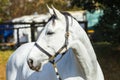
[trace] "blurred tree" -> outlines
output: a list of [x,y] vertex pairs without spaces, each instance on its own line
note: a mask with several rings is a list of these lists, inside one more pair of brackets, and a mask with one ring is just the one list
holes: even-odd
[[71,0],[71,4],[73,8],[75,6],[79,7],[83,7],[82,8],[91,12],[92,12],[96,9],[101,8],[104,10],[104,14],[103,17],[100,18],[100,21],[98,25],[96,25],[96,30],[100,32],[101,32],[102,39],[100,40],[109,41],[114,43],[118,42],[116,43],[120,43],[120,1],[118,0],[110,0],[112,1],[108,0]]
[[0,0],[0,22],[9,17],[9,9],[8,9],[10,4],[8,0]]
[[[44,11],[44,7],[42,3],[41,4],[40,0],[35,0],[31,1],[31,0],[30,1],[26,0],[11,0],[10,2],[12,3],[10,7],[10,13],[12,18],[19,17],[25,15],[35,14],[34,13],[34,12],[43,13]],[[40,8],[43,8],[41,11]]]
[[85,10],[91,11],[95,10],[96,6],[94,5],[96,4],[94,0],[71,0],[71,7],[78,6],[76,7],[80,7]]
[[119,0],[111,0],[113,1],[105,0],[98,0],[98,2],[102,4],[103,6],[104,4],[104,9],[103,7],[104,11],[104,16],[100,19],[100,23],[97,25],[96,30],[101,30],[101,32],[103,35],[106,40],[107,38],[107,41],[109,41],[113,43],[120,43],[120,4],[119,6],[120,2]]
[[64,10],[68,9],[67,5],[67,3],[68,5],[67,0],[0,0],[0,21],[3,20],[1,21],[6,21],[11,19],[25,15],[30,15],[36,13],[40,14],[43,13],[47,12],[47,9],[46,4],[50,5],[54,5],[57,9]]

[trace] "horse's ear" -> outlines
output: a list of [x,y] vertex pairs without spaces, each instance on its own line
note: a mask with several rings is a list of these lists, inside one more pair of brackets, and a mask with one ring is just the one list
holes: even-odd
[[64,15],[58,10],[55,8],[54,7],[52,4],[52,10],[53,8],[54,16],[55,14],[58,19],[62,19],[63,20],[64,19]]
[[51,8],[46,4],[47,7],[49,11],[50,15],[53,15],[54,13],[52,8]]

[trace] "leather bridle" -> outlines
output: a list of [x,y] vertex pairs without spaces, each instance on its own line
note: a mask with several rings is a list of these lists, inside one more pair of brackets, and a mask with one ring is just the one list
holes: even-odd
[[[62,79],[59,74],[56,64],[63,56],[67,51],[68,49],[67,48],[68,44],[69,32],[69,25],[68,16],[67,15],[63,15],[65,16],[66,24],[66,29],[65,38],[65,42],[63,46],[54,54],[56,55],[52,55],[44,49],[36,42],[35,41],[35,46],[41,51],[46,54],[49,58],[49,62],[52,63],[53,66],[57,77],[59,80],[63,80]],[[55,57],[59,55],[59,54],[63,55],[62,56],[59,60],[55,61]],[[61,53],[65,48],[67,50],[63,53]]]
[[[35,41],[35,46],[41,51],[46,54],[49,58],[49,62],[53,63],[55,57],[60,54],[60,52],[62,55],[63,56],[67,51],[68,40],[69,36],[69,26],[68,17],[69,16],[65,15],[66,23],[66,29],[65,38],[65,42],[63,46],[54,54],[56,55],[52,55],[44,49],[36,42]],[[65,48],[66,50],[64,53],[61,53]]]

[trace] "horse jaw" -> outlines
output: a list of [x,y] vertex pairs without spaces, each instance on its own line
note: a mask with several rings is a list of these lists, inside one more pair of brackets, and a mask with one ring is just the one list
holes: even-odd
[[[41,53],[39,49],[37,47],[33,47],[33,48],[30,52],[27,58],[27,61],[28,65],[31,70],[34,70],[38,72],[38,71],[42,71],[44,64],[46,64],[48,61],[49,57],[43,53]],[[39,60],[38,61],[38,59],[39,59]]]

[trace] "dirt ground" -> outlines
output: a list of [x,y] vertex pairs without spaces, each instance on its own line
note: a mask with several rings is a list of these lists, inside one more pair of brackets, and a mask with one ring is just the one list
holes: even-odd
[[1,66],[0,64],[0,80],[6,80],[5,75],[5,65],[3,65]]
[[108,45],[104,44],[106,45],[102,44],[98,44],[100,45],[94,45],[94,48],[99,62],[104,74],[105,78],[105,80],[120,80],[120,45],[118,46]]
[[[120,47],[113,46],[109,44],[93,44],[97,57],[103,71],[105,78],[105,80],[120,80]],[[8,59],[8,58],[13,51],[9,50],[5,51],[0,51],[0,80],[6,80],[5,73],[6,75],[5,71],[6,63]]]

